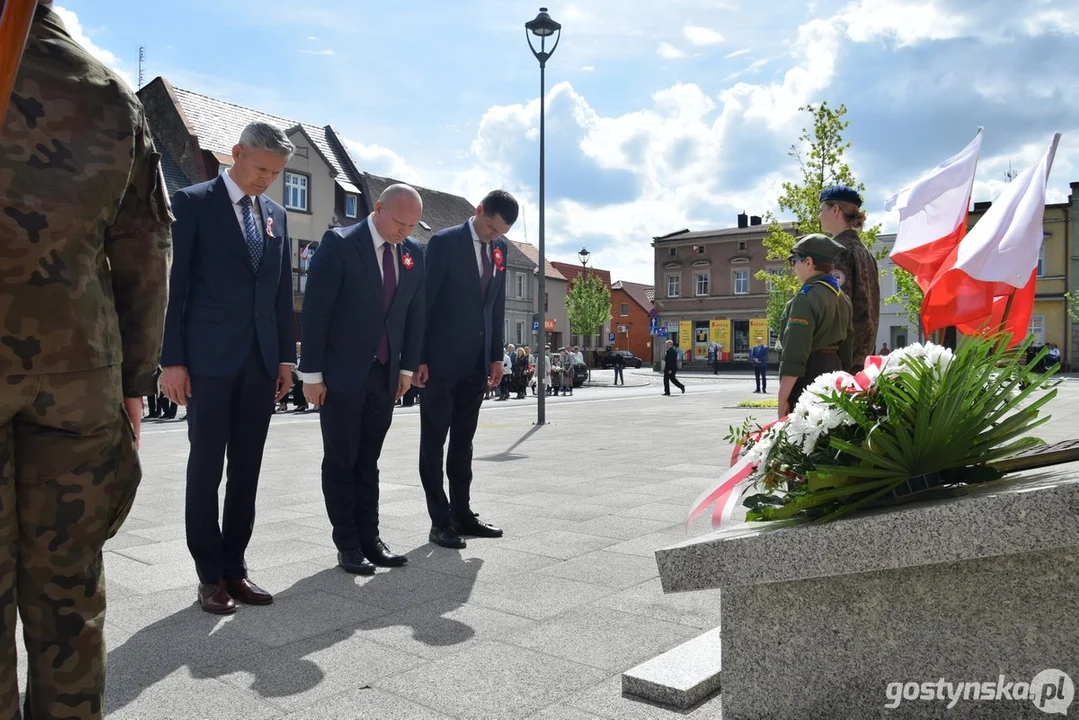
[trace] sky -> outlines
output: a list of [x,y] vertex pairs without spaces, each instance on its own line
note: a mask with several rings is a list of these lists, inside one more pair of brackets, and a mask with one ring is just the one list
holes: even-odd
[[[547,7],[564,29],[546,69],[546,242],[548,258],[574,263],[582,246],[591,252],[590,264],[610,270],[614,279],[653,282],[652,238],[685,228],[697,230],[735,226],[737,213],[774,213],[782,182],[799,180],[798,167],[787,154],[809,117],[798,108],[823,101],[848,107],[848,162],[866,189],[868,220],[892,231],[899,217],[883,210],[885,199],[967,145],[981,125],[986,129],[973,200],[992,200],[1001,192],[1009,167],[1020,171],[1044,153],[1054,132],[1063,132],[1047,190],[1050,202],[1066,201],[1070,182],[1079,180],[1079,3],[1072,0],[662,0],[581,0]],[[329,0],[288,3],[275,0],[55,0],[74,37],[136,86],[140,45],[145,48],[144,82],[165,75],[173,85],[303,122],[336,127],[363,170],[478,200],[494,186],[508,189],[522,201],[523,212],[510,237],[538,243],[540,71],[523,31],[539,5],[521,0],[414,0],[398,4]]]

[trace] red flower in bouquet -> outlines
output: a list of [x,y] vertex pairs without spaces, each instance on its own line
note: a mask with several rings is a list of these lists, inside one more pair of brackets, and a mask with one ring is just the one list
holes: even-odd
[[503,264],[504,258],[503,254],[501,249],[496,247],[493,251],[493,255],[495,267],[497,271],[501,272],[505,269]]

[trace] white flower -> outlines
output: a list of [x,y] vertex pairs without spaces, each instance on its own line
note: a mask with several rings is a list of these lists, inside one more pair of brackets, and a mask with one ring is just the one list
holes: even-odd
[[939,379],[954,359],[954,354],[950,349],[933,343],[914,343],[914,344],[895,350],[884,358],[883,372],[887,372],[892,375],[903,372],[912,365],[912,360],[916,358],[923,360],[927,365],[935,370],[935,375]]

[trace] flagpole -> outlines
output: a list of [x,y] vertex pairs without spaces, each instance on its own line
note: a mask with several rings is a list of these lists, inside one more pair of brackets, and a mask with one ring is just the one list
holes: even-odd
[[1014,289],[1013,292],[1009,294],[1003,311],[998,331],[1001,335],[998,341],[996,350],[998,351],[1003,347],[1005,340],[1002,334],[1004,333],[1007,326],[1007,322],[1012,308],[1015,295]]
[[0,125],[6,116],[8,106],[37,5],[36,0],[7,0],[3,4],[3,9],[0,15]]

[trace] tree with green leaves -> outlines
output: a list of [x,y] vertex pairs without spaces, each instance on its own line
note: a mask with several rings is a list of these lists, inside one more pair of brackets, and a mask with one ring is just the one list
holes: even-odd
[[611,291],[599,276],[586,270],[573,281],[566,298],[565,305],[572,333],[581,336],[593,336],[600,332],[603,324],[611,319]]
[[888,304],[898,304],[902,306],[902,315],[916,331],[920,342],[923,336],[921,317],[921,310],[923,298],[923,293],[914,276],[909,272],[895,265],[891,271],[895,279],[896,287],[896,292],[883,301]]
[[[820,194],[823,189],[838,184],[849,185],[864,194],[865,186],[856,181],[843,156],[852,144],[843,140],[843,132],[850,124],[844,117],[848,111],[844,104],[834,109],[825,101],[817,105],[807,105],[799,109],[812,116],[812,127],[804,128],[796,144],[791,145],[788,155],[797,162],[801,176],[800,182],[784,182],[778,200],[779,214],[793,215],[793,221],[781,222],[773,213],[767,213],[768,232],[763,241],[769,260],[786,260],[798,236],[821,232],[819,220]],[[779,333],[781,316],[787,302],[799,288],[798,277],[785,265],[783,270],[777,273],[764,269],[757,272],[757,279],[767,282],[769,290],[767,314],[769,326]],[[874,249],[879,229],[877,225],[861,231],[860,237],[870,250]]]

